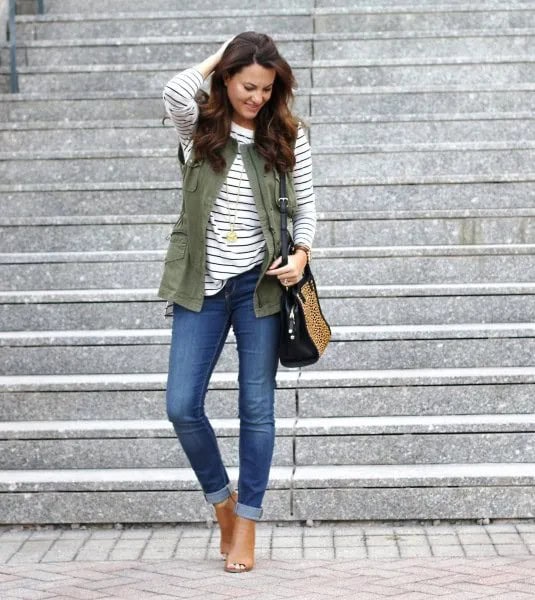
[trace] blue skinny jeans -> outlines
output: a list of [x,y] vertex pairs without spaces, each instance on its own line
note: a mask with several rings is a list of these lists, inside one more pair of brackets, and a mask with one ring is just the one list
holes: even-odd
[[232,493],[233,489],[221,457],[215,433],[204,411],[204,402],[210,378],[222,350],[231,325],[236,338],[239,363],[239,415],[240,423],[238,501],[234,512],[241,517],[258,520],[262,517],[262,502],[267,485],[273,452],[275,434],[274,421],[274,394],[278,364],[279,314],[263,317],[255,317],[253,305],[253,293],[260,274],[260,265],[250,270],[229,279],[222,290],[215,295],[205,297],[201,312],[195,312],[178,305],[173,304],[173,321],[166,397],[167,413],[183,449],[200,483],[207,501],[213,504],[223,501]]

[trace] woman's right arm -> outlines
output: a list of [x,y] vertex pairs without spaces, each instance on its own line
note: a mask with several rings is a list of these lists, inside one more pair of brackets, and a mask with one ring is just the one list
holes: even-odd
[[177,74],[167,83],[163,91],[163,97],[165,108],[178,132],[181,142],[185,145],[190,141],[198,118],[199,112],[195,96],[204,81],[212,72],[220,60],[225,49],[232,37],[221,46],[217,52],[200,63]]
[[175,75],[166,85],[163,91],[163,98],[166,111],[171,119],[177,131],[182,144],[187,144],[191,138],[198,119],[199,111],[195,96],[204,81],[202,74],[194,68],[190,68]]

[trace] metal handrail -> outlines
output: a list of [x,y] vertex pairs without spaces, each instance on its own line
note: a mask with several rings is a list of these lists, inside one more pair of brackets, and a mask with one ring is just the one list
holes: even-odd
[[[16,10],[16,0],[9,0],[8,27],[10,51],[10,89],[11,93],[18,93],[19,91],[18,77],[16,57],[16,24],[15,20]],[[37,10],[38,14],[44,14],[44,0],[37,0]]]

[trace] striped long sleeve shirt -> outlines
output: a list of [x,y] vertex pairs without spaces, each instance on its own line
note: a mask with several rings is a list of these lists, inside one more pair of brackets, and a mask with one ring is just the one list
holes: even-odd
[[[227,279],[250,269],[264,260],[265,242],[253,195],[239,151],[215,200],[206,231],[205,295],[214,295],[223,287]],[[187,160],[192,151],[192,136],[199,117],[199,109],[194,97],[204,81],[202,74],[193,67],[177,74],[168,82],[163,91],[164,105],[176,129]],[[297,203],[297,209],[293,221],[294,242],[312,247],[316,224],[315,198],[312,182],[311,150],[303,128],[299,127],[295,147],[296,164],[293,172]],[[253,143],[255,132],[232,122],[230,135],[241,144]],[[236,232],[237,239],[230,244],[226,236],[231,228]]]

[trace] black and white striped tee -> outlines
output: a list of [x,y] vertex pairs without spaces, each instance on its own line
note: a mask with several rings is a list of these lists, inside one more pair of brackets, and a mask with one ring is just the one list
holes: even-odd
[[[206,231],[205,295],[215,295],[224,285],[227,279],[244,272],[263,261],[265,250],[265,242],[249,181],[243,165],[239,151],[215,200]],[[194,97],[204,80],[202,74],[194,68],[189,68],[173,77],[164,88],[163,93],[165,108],[176,128],[187,160],[192,150],[192,135],[198,119],[199,109]],[[312,182],[311,150],[303,128],[299,127],[295,148],[296,165],[293,172],[297,203],[297,209],[293,222],[293,234],[295,242],[311,247],[316,227],[315,199]],[[230,135],[242,145],[254,142],[254,131],[232,122]],[[232,226],[237,235],[237,240],[231,243],[225,238]]]

